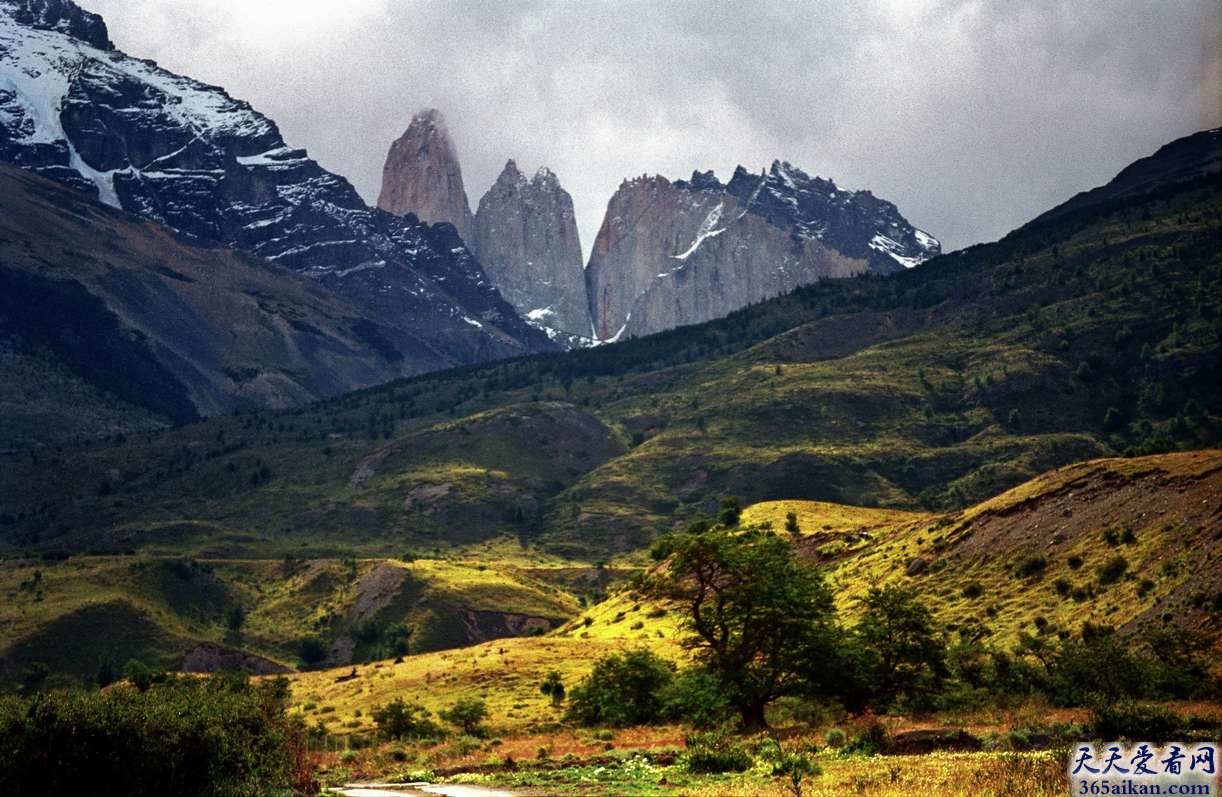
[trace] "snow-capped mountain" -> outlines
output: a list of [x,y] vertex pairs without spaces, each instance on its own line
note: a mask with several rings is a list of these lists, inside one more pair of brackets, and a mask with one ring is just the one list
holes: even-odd
[[169,72],[150,62],[130,57],[112,48],[103,21],[67,0],[0,0],[0,158],[86,191],[100,201],[204,240],[247,251],[319,280],[392,329],[405,354],[404,371],[409,373],[442,363],[462,363],[554,348],[542,333],[527,324],[498,293],[451,226],[422,224],[413,216],[398,217],[367,206],[346,180],[323,169],[303,151],[289,147],[272,121],[220,89]]
[[[774,161],[768,171],[754,175],[739,166],[724,191],[736,198],[746,211],[762,217],[775,226],[790,229],[801,238],[818,240],[848,257],[868,260],[871,272],[888,273],[913,267],[941,253],[940,243],[929,234],[913,227],[891,202],[877,198],[869,190],[851,191],[838,188],[834,181],[812,176],[786,162]],[[708,191],[707,181],[713,178],[711,173],[704,175]]]
[[829,180],[810,176],[790,164],[777,161],[768,169],[756,175],[739,166],[728,184],[721,183],[712,172],[695,172],[687,181],[645,176],[624,182],[610,202],[585,274],[596,335],[604,341],[642,335],[720,317],[744,306],[818,280],[870,272],[885,274],[904,270],[941,253],[938,240],[908,223],[892,203],[876,198],[868,191],[844,191]]

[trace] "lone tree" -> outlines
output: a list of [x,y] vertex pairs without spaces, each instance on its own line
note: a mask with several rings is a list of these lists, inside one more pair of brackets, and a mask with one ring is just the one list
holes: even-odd
[[565,699],[566,691],[560,674],[557,670],[553,670],[548,673],[546,678],[540,686],[541,693],[549,697],[553,706],[557,707],[561,705]]
[[683,610],[687,645],[694,650],[698,662],[714,677],[728,701],[739,712],[742,729],[750,731],[766,728],[765,710],[772,701],[786,695],[826,691],[831,681],[819,672],[834,673],[840,668],[833,663],[841,634],[835,624],[833,598],[817,569],[797,557],[788,543],[774,534],[751,529],[738,533],[717,529],[701,533],[680,533],[667,540],[672,559],[666,573],[654,579],[647,589],[657,597],[671,601]]

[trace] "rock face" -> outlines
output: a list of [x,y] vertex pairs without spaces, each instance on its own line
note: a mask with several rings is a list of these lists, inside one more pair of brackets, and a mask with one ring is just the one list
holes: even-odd
[[549,331],[589,337],[591,330],[580,243],[571,196],[560,185],[554,174],[542,167],[528,182],[511,159],[493,186],[481,199],[474,223],[473,246],[489,277],[504,297],[527,319]]
[[348,300],[383,331],[381,338],[401,355],[399,374],[557,348],[541,332],[527,324],[497,292],[454,229],[446,225],[428,226],[411,215],[400,217],[366,206],[348,181],[323,169],[303,151],[288,147],[273,122],[220,90],[109,49],[104,23],[67,0],[0,0],[0,159],[63,182],[113,207],[168,225],[193,238],[248,252],[310,277]]
[[7,5],[15,20],[20,23],[37,29],[62,32],[102,50],[113,49],[104,20],[100,15],[83,10],[69,0],[9,0],[2,5]]
[[913,266],[941,252],[936,240],[907,223],[893,205],[868,193],[841,191],[830,181],[811,176],[779,160],[765,173],[752,175],[740,166],[729,183],[724,185],[710,172],[695,172],[690,180],[671,182],[660,176],[625,181],[610,202],[585,274],[595,334],[602,340],[618,340],[721,317],[743,306],[824,278],[844,277],[865,272],[890,273]]
[[460,165],[441,112],[427,108],[416,115],[403,135],[392,144],[384,167],[382,188],[377,207],[398,217],[411,213],[422,221],[433,224],[445,222],[453,224],[464,241],[471,242],[472,216],[464,188]]

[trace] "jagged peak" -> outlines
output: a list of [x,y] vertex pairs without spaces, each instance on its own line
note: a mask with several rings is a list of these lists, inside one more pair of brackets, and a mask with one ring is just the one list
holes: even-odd
[[102,50],[113,50],[115,45],[110,41],[106,23],[100,15],[84,10],[71,0],[0,0],[0,11],[8,12],[18,23],[37,29],[63,33]]
[[533,177],[531,181],[534,186],[548,188],[559,187],[559,181],[556,175],[546,166],[540,166]]
[[709,170],[702,172],[698,170],[694,170],[689,181],[677,181],[676,186],[685,187],[694,191],[708,191],[715,192],[724,190],[725,186],[719,181],[713,170]]
[[671,185],[671,182],[665,177],[661,175],[651,175],[645,173],[639,176],[631,178],[625,178],[619,186],[620,190],[649,185],[649,186],[666,187]]
[[411,126],[415,126],[436,128],[442,130],[446,129],[446,120],[441,111],[435,108],[423,108],[414,115],[411,121]]
[[524,185],[527,181],[519,169],[514,159],[510,158],[506,163],[496,181],[497,186],[514,188]]
[[[810,175],[800,168],[787,161],[779,160],[774,160],[769,169],[764,172],[765,178],[778,180],[787,187],[812,187],[825,194],[832,195],[841,191],[833,179]],[[845,192],[854,196],[858,194],[869,195],[869,192]]]

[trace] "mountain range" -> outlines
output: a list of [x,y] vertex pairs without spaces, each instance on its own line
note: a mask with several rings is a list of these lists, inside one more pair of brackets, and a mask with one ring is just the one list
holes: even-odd
[[[44,214],[71,207],[91,221],[72,230],[73,251],[93,256],[92,278],[62,251],[40,260],[13,256],[5,267],[26,272],[3,318],[5,349],[19,380],[10,380],[12,412],[0,443],[20,447],[75,438],[96,418],[99,433],[120,433],[255,406],[291,406],[406,376],[464,364],[598,344],[716,318],[740,307],[826,277],[892,272],[938,253],[937,241],[911,227],[893,207],[865,192],[848,192],[781,162],[759,176],[740,169],[724,187],[709,172],[673,184],[661,177],[626,182],[612,200],[588,266],[583,265],[572,199],[547,168],[527,179],[512,160],[471,214],[456,151],[440,112],[419,112],[388,155],[379,207],[368,207],[349,183],[285,142],[274,122],[223,91],[115,50],[103,19],[66,0],[0,0],[0,159],[121,213],[86,210],[78,199],[5,170],[0,185],[14,213]],[[127,385],[87,363],[99,361],[76,316],[59,325],[34,325],[15,308],[38,291],[28,281],[50,279],[96,309],[92,316],[156,372],[157,389]],[[246,340],[229,325],[254,302],[248,285],[222,299],[166,275],[180,259],[223,271],[238,260],[260,270],[260,325],[293,325],[274,347],[257,334]],[[6,244],[22,249],[54,252],[63,239],[43,240],[54,225],[20,224]],[[144,239],[123,261],[99,255],[112,228]],[[118,273],[145,285],[138,302],[101,284]],[[234,288],[247,278],[240,269],[215,279]],[[141,222],[163,227],[146,235],[135,230]],[[313,297],[314,311],[302,310],[303,290]]]
[[527,182],[512,159],[471,215],[457,152],[442,115],[433,108],[418,113],[387,155],[379,206],[386,211],[453,223],[471,244],[493,283],[520,313],[566,347],[612,342],[714,319],[752,303],[822,279],[866,273],[887,274],[916,266],[941,252],[939,241],[908,223],[893,205],[867,191],[851,192],[780,161],[758,175],[740,166],[726,185],[711,172],[695,172],[688,181],[646,176],[624,181],[610,201],[588,263],[584,267],[571,198],[546,166]]

